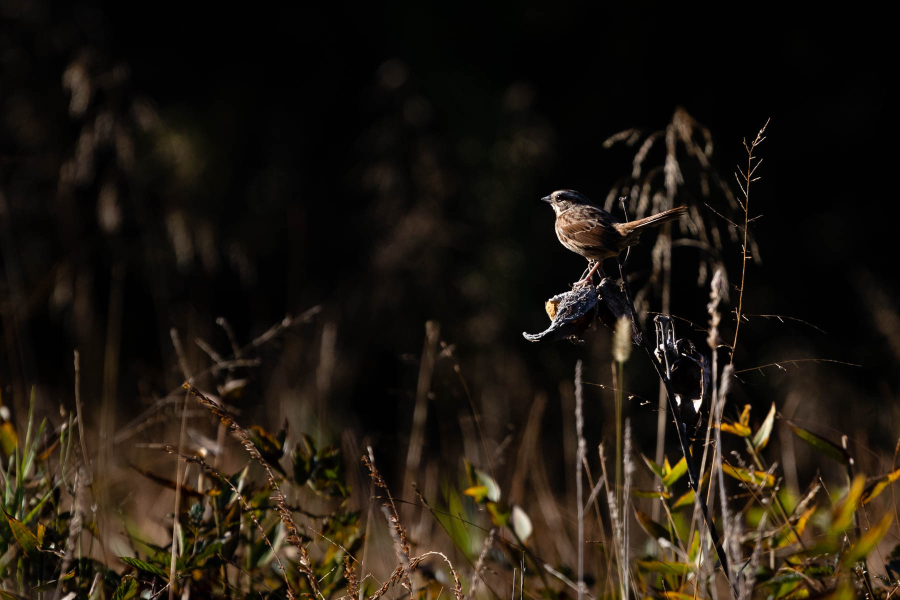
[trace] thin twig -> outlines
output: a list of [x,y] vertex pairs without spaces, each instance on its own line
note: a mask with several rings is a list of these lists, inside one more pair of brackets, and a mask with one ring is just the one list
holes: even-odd
[[75,390],[76,419],[78,425],[80,442],[87,479],[84,485],[90,486],[93,480],[86,446],[84,428],[82,413],[82,405],[80,391],[80,355],[77,349],[74,352]]

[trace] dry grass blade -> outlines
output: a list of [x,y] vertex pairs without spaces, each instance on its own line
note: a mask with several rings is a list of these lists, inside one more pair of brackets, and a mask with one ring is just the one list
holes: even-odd
[[624,540],[622,536],[623,532],[620,523],[615,491],[610,487],[606,467],[606,460],[603,443],[598,448],[602,473],[602,480],[607,492],[607,499],[615,549],[614,553],[619,571],[619,582],[620,594],[622,598],[627,598],[625,591],[625,583],[628,579],[627,571],[628,567],[625,557],[626,551],[623,547]]
[[494,526],[490,531],[483,545],[482,550],[475,564],[473,576],[473,582],[470,591],[470,595],[473,599],[476,595],[478,585],[482,580],[482,573],[484,569],[484,564],[488,553],[492,547],[497,530]]
[[406,532],[401,523],[397,509],[388,486],[375,465],[372,449],[368,447],[369,455],[362,457],[362,461],[369,471],[375,485],[385,491],[388,501],[382,505],[382,509],[388,522],[390,533],[395,545],[398,556],[401,562],[401,566],[406,568],[404,575],[406,581],[404,585],[412,594],[414,590],[409,573],[415,569],[411,564],[411,554]]
[[[81,468],[76,469],[74,484],[74,488],[75,494],[73,499],[72,516],[69,526],[68,536],[66,542],[63,561],[60,570],[61,575],[57,583],[56,589],[53,596],[54,600],[59,600],[61,596],[63,580],[62,574],[67,573],[71,564],[73,559],[75,546],[80,538],[83,527],[83,505],[85,470]],[[78,356],[76,351],[76,366]]]
[[369,600],[376,600],[387,593],[390,587],[398,583],[404,578],[408,578],[409,573],[415,570],[424,559],[430,556],[440,556],[447,564],[454,580],[453,592],[457,600],[464,600],[465,596],[462,591],[461,585],[458,574],[451,562],[443,553],[435,551],[430,551],[412,558],[408,561],[408,566],[398,565],[392,573],[390,577],[374,594],[369,597]]
[[[182,497],[182,477],[187,474],[182,472],[182,466],[180,460],[176,466],[176,482],[172,531],[172,544],[169,574],[169,599],[174,600],[175,589],[173,584],[175,580],[177,556],[179,552],[178,547],[180,522],[178,518]],[[192,378],[184,351],[176,328],[170,328],[170,334],[183,376],[187,381]],[[178,454],[183,453],[187,419],[189,394],[185,393],[181,414],[179,438],[178,443]]]

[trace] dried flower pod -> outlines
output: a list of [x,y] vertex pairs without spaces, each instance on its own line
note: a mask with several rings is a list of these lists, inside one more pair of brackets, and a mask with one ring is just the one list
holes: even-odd
[[597,320],[614,330],[617,321],[623,317],[630,319],[630,311],[625,295],[612,278],[605,278],[596,286],[584,286],[554,296],[545,302],[545,309],[552,322],[549,328],[542,333],[534,334],[523,333],[524,338],[532,342],[544,341],[555,341],[567,339],[577,343],[582,342],[582,335],[592,327]]

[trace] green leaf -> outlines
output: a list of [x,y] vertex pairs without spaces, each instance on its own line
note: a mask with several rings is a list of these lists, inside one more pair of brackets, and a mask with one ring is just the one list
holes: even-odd
[[687,472],[687,466],[685,458],[683,456],[680,461],[662,478],[662,485],[667,488],[671,487],[675,483]]
[[[45,592],[55,590],[58,584],[58,580],[52,580],[40,585],[31,588],[31,591],[36,592]],[[76,572],[77,568],[72,570],[60,578],[63,582],[73,578]]]
[[860,499],[864,490],[865,477],[859,474],[853,481],[847,494],[843,500],[834,507],[832,515],[832,521],[829,531],[829,535],[836,536],[843,532],[851,526],[853,517],[859,505]]
[[649,490],[632,487],[631,492],[634,497],[657,499],[660,499],[660,497],[667,499],[671,498],[672,494],[667,491]]
[[199,553],[190,559],[190,568],[202,566],[201,563],[211,556],[221,551],[224,546],[224,542],[215,542],[209,544]]
[[773,577],[759,584],[762,586],[777,586],[788,583],[804,580],[804,574],[797,570],[790,568],[786,568],[781,570]]
[[791,421],[786,421],[787,425],[797,436],[822,454],[842,464],[849,465],[850,457],[846,450],[834,443],[811,432],[796,425]]
[[[688,491],[678,498],[672,506],[672,510],[679,509],[693,505],[695,501],[695,492],[690,488]],[[709,474],[709,470],[701,476],[700,487],[702,489],[708,480]]]
[[803,512],[791,528],[788,524],[784,527],[782,533],[776,536],[775,547],[784,547],[789,545],[798,541],[797,536],[802,535],[810,519],[816,510],[817,506],[813,505]]
[[[769,597],[771,598],[780,599],[790,595],[807,577],[802,572],[788,568],[779,571],[775,576],[768,580],[760,583],[761,586],[770,586],[775,588]],[[802,596],[791,596],[793,598]]]
[[766,418],[753,438],[752,443],[754,450],[761,450],[765,448],[769,440],[773,427],[776,410],[774,401]]
[[533,526],[531,521],[526,512],[517,505],[514,505],[512,509],[510,520],[512,525],[512,528],[518,538],[524,543],[531,535],[533,531]]
[[688,557],[691,562],[695,562],[700,551],[700,543],[701,535],[696,532],[691,541],[690,548],[688,553]]
[[678,498],[672,506],[672,510],[683,508],[689,506],[693,506],[695,499],[695,492],[691,489],[684,494]]
[[855,563],[864,559],[878,544],[886,534],[890,527],[892,522],[892,514],[886,513],[878,525],[871,528],[864,534],[860,538],[847,552],[842,562],[845,568],[849,568]]
[[639,560],[635,561],[638,568],[645,571],[656,572],[664,574],[671,574],[684,576],[692,571],[693,567],[687,563],[652,560]]
[[6,517],[10,527],[16,539],[27,558],[32,559],[38,556],[40,552],[39,543],[37,537],[23,524],[4,511]]
[[637,521],[648,535],[654,539],[669,539],[669,532],[663,526],[656,522],[647,514],[635,508],[634,510]]
[[744,483],[748,483],[756,486],[771,487],[775,485],[775,478],[772,474],[761,471],[751,471],[747,469],[732,466],[727,464],[722,464],[722,472]]
[[486,505],[488,511],[491,516],[492,522],[497,527],[510,526],[511,509],[507,506],[500,503],[488,501]]
[[31,523],[32,519],[39,514],[45,503],[51,498],[59,484],[58,481],[43,497],[32,510],[27,514],[23,520],[23,523]]
[[127,600],[135,596],[138,590],[138,583],[132,576],[127,575],[122,578],[121,582],[115,591],[112,597],[112,600]]
[[655,475],[661,479],[664,477],[663,467],[657,464],[646,456],[642,454],[641,455],[644,462],[654,475]]
[[123,562],[137,569],[160,577],[164,579],[168,580],[168,574],[164,570],[157,566],[136,558],[128,557],[119,557]]
[[862,503],[867,504],[868,503],[884,491],[888,486],[899,478],[900,478],[900,469],[898,469],[886,475],[885,475],[871,483],[865,490],[862,496]]

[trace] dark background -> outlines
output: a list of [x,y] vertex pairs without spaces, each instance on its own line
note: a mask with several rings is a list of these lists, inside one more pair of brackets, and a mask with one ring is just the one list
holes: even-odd
[[[168,331],[176,326],[195,372],[211,364],[191,341],[200,336],[226,355],[229,341],[214,320],[224,315],[245,343],[284,317],[321,304],[317,319],[264,349],[242,410],[270,428],[289,415],[294,428],[337,439],[344,426],[371,437],[388,455],[404,456],[426,320],[437,320],[495,443],[520,430],[536,392],[551,397],[542,437],[553,449],[562,444],[567,385],[578,357],[586,358],[586,379],[609,384],[609,333],[599,330],[585,346],[528,344],[520,334],[545,328],[543,301],[576,279],[585,262],[562,248],[553,235],[551,211],[537,200],[557,188],[575,188],[600,202],[630,169],[635,148],[603,148],[604,139],[624,129],[661,130],[680,106],[713,134],[712,164],[729,183],[746,157],[741,143],[771,118],[750,206],[761,263],[748,266],[745,313],[793,316],[818,326],[754,317],[742,328],[736,358],[737,369],[790,359],[827,358],[862,366],[810,362],[742,374],[730,417],[747,401],[758,423],[772,401],[811,428],[837,439],[837,428],[882,456],[894,444],[900,341],[897,301],[893,166],[896,160],[896,112],[887,92],[896,71],[890,25],[875,13],[807,13],[796,18],[755,4],[739,15],[628,3],[614,8],[570,3],[312,3],[302,6],[86,3],[3,0],[0,44],[0,213],[3,259],[0,281],[5,345],[0,352],[2,399],[22,419],[29,386],[35,385],[40,410],[58,421],[59,405],[72,407],[72,349],[81,349],[88,422],[102,429],[101,406],[116,407],[110,430],[131,419],[182,381]],[[426,449],[452,462],[460,450],[456,421],[469,406],[449,358],[439,360]],[[675,251],[672,312],[705,324],[708,282],[698,288],[695,253]],[[610,396],[592,389],[588,417],[592,443],[609,433]],[[656,413],[632,403],[640,449],[652,455]],[[628,391],[656,399],[655,380],[642,358],[628,372]],[[646,279],[652,240],[633,252],[636,285]],[[722,249],[732,284],[740,277],[739,246]],[[178,429],[141,431],[142,441],[169,439]]]

